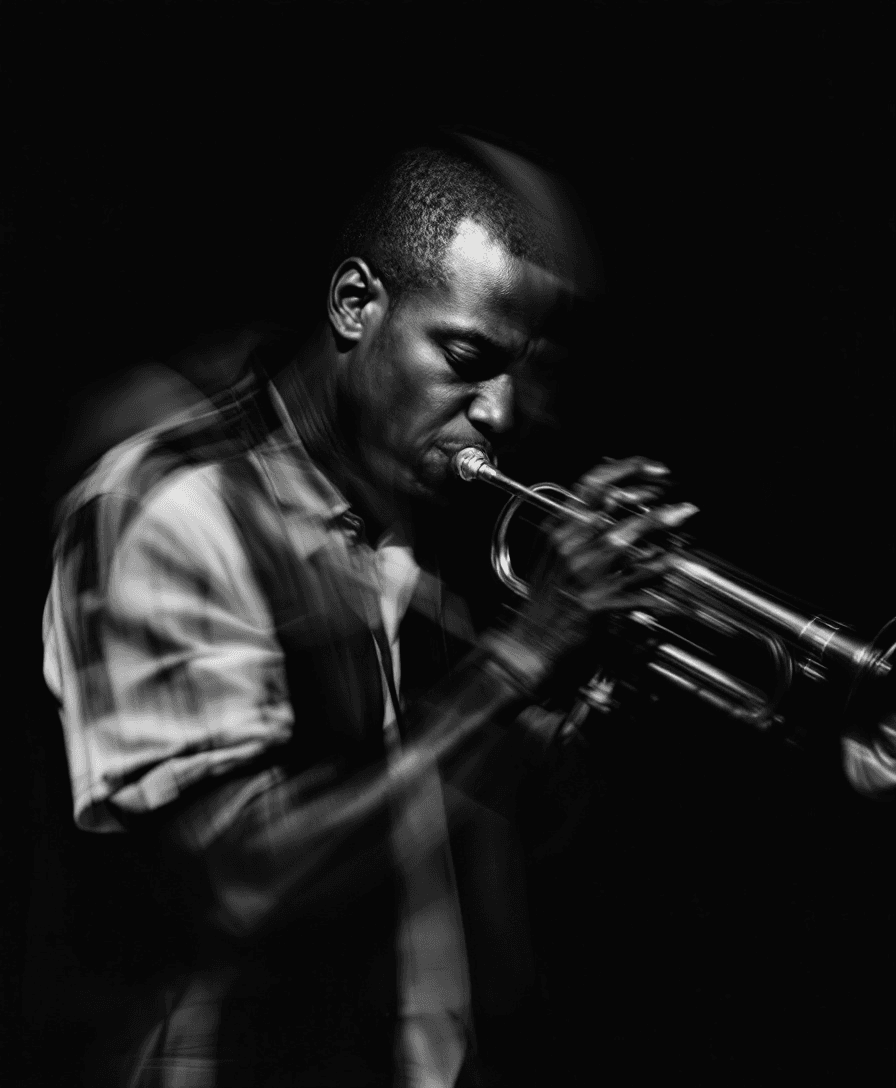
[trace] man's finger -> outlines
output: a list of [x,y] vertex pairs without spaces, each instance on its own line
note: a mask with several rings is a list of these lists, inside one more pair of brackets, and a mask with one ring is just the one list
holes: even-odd
[[[558,554],[569,557],[583,549],[594,548],[593,559],[612,560],[613,552],[618,557],[639,544],[644,537],[659,530],[669,530],[679,527],[699,509],[689,502],[664,506],[617,522],[606,519],[601,523],[602,514],[596,512],[590,526],[572,520],[558,524],[550,535],[551,541]],[[597,537],[603,528],[607,530]]]
[[667,552],[643,562],[639,562],[618,575],[618,584],[627,588],[645,585],[661,578],[672,570],[672,557]]
[[637,477],[657,481],[664,480],[669,474],[668,468],[660,463],[641,457],[633,457],[625,460],[598,466],[584,475],[574,487],[574,492],[578,498],[590,505],[601,501],[609,488],[616,484]]
[[619,552],[623,552],[635,545],[645,536],[659,529],[674,529],[679,527],[697,512],[698,508],[690,503],[680,503],[661,507],[646,514],[629,518],[618,523],[602,537],[601,543]]
[[662,487],[612,487],[607,490],[604,499],[604,508],[609,514],[620,508],[632,508],[640,506],[648,506],[656,502],[661,498],[665,485]]

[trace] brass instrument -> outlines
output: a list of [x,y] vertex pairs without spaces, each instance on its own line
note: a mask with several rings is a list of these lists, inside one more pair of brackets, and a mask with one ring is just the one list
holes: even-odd
[[[883,680],[893,670],[895,619],[871,642],[862,641],[843,626],[783,603],[783,596],[758,585],[753,579],[709,554],[685,549],[681,538],[674,540],[669,555],[671,569],[651,595],[656,598],[658,617],[642,610],[628,614],[640,642],[649,648],[646,667],[653,674],[737,719],[762,729],[780,722],[779,710],[797,671],[813,680],[825,680],[829,667],[851,679],[853,694],[869,680]],[[517,596],[529,597],[529,585],[513,571],[507,539],[509,526],[518,509],[527,502],[556,517],[579,520],[594,528],[601,523],[570,491],[550,482],[527,487],[501,473],[479,448],[469,447],[456,454],[451,465],[463,481],[481,480],[509,492],[512,496],[499,517],[492,537],[491,564],[500,581]],[[720,636],[745,636],[757,640],[770,658],[775,677],[771,691],[765,691],[710,662],[704,648],[670,627],[666,617],[678,615]],[[605,711],[613,705],[613,680],[599,672],[581,693],[584,704]],[[614,519],[600,514],[609,528]]]

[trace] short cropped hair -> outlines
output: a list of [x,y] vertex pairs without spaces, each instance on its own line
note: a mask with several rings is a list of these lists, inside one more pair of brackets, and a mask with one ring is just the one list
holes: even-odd
[[444,263],[445,253],[461,221],[468,218],[485,228],[512,256],[547,267],[550,263],[550,249],[531,216],[514,194],[483,166],[443,148],[424,146],[400,153],[377,179],[346,220],[333,261],[334,270],[344,260],[352,256],[364,259],[386,286],[392,306],[409,291],[445,284]]

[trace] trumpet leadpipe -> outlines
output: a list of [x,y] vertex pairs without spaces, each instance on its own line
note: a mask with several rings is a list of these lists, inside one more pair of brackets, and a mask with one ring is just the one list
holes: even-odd
[[[602,516],[556,501],[539,491],[525,486],[500,472],[480,449],[471,447],[460,450],[452,459],[452,466],[455,474],[465,481],[480,480],[489,483],[558,517],[574,520],[590,526],[602,525]],[[573,502],[579,502],[571,493],[566,493]],[[558,492],[563,489],[555,488]]]

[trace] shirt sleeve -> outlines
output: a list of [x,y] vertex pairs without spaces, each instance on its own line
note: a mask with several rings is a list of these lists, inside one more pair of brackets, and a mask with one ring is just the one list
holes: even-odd
[[58,559],[45,620],[47,680],[60,702],[72,780],[76,822],[85,829],[103,831],[121,829],[108,800],[129,813],[147,812],[174,800],[185,787],[206,776],[220,774],[289,739],[293,723],[280,650],[265,601],[253,579],[230,516],[222,500],[215,467],[185,471],[164,485],[132,517],[112,547],[104,537],[111,498],[95,500],[93,514],[83,524],[68,565]]

